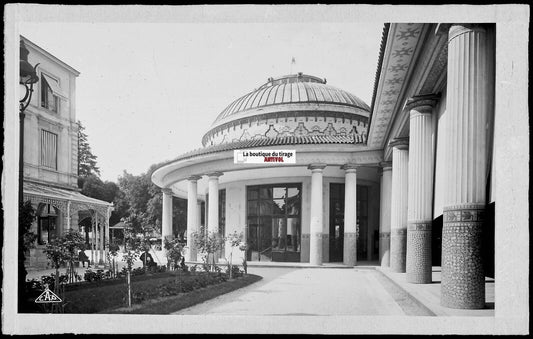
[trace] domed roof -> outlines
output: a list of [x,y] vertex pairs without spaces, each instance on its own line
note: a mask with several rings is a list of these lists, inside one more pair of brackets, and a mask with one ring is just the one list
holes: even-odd
[[320,103],[340,105],[355,107],[366,111],[370,110],[369,106],[359,98],[352,94],[345,91],[326,84],[326,80],[314,76],[297,73],[299,74],[288,75],[277,78],[269,78],[267,83],[264,84],[257,89],[239,98],[226,107],[217,117],[214,122],[213,126],[232,120],[232,116],[245,111],[267,106],[285,104],[310,103]]

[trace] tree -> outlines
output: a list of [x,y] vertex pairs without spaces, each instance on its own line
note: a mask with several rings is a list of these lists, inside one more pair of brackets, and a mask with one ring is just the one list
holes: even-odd
[[204,228],[202,226],[200,232],[196,232],[192,234],[194,241],[195,245],[199,251],[203,254],[203,260],[205,264],[208,268],[208,272],[216,269],[216,261],[215,254],[220,250],[221,250],[225,240],[218,232],[214,232],[210,231],[206,233]]
[[84,248],[84,239],[79,233],[73,230],[70,230],[62,236],[51,240],[46,246],[43,252],[45,253],[55,269],[56,270],[54,286],[54,291],[57,295],[59,292],[59,269],[63,263],[68,265],[67,273],[68,271],[69,281],[73,282],[75,277],[74,262],[78,257],[78,251]]
[[125,236],[124,251],[122,256],[122,260],[126,263],[127,279],[128,303],[128,307],[131,307],[131,297],[132,293],[131,286],[131,274],[133,267],[135,261],[139,258],[141,250],[143,246],[140,239],[136,237],[136,234],[127,229],[125,232]]
[[85,132],[85,128],[80,121],[77,122],[78,128],[78,176],[82,178],[87,177],[92,174],[99,176],[100,172],[99,168],[96,164],[97,157],[92,153],[91,148],[88,141],[88,137]]

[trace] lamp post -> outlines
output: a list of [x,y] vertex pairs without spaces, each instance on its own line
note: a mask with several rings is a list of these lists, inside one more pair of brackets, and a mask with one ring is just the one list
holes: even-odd
[[25,45],[24,41],[20,40],[20,58],[19,83],[21,91],[24,95],[20,101],[19,115],[20,121],[19,163],[19,214],[18,259],[18,304],[19,312],[22,310],[25,303],[25,283],[27,272],[24,264],[25,260],[24,247],[24,228],[20,221],[20,214],[24,203],[23,196],[23,181],[24,161],[23,157],[24,153],[24,130],[25,110],[30,103],[33,92],[33,85],[40,80],[36,73],[36,69],[39,64],[32,66],[28,61],[28,56],[29,52]]

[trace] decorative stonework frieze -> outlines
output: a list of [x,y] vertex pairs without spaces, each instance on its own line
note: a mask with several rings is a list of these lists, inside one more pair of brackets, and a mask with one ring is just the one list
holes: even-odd
[[405,237],[407,234],[407,229],[405,228],[394,228],[396,229],[391,229],[391,233],[390,231],[391,236],[401,236]]
[[407,230],[410,231],[418,231],[431,232],[432,230],[432,226],[431,222],[427,222],[429,223],[408,223]]

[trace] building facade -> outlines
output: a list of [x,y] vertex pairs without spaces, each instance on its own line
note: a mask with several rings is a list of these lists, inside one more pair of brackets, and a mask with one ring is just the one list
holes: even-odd
[[93,246],[93,261],[101,262],[105,259],[104,250],[105,239],[109,239],[108,222],[112,208],[112,204],[82,195],[78,187],[78,127],[76,117],[76,78],[79,72],[24,37],[21,37],[21,42],[29,52],[28,61],[33,65],[37,65],[37,75],[40,81],[35,84],[32,98],[24,113],[24,136],[23,199],[32,203],[37,215],[32,230],[37,236],[35,248],[30,250],[27,267],[34,269],[46,267],[48,261],[43,251],[47,243],[69,230],[80,230],[77,224],[87,217],[91,219],[93,225],[90,242]]
[[[206,225],[208,230],[226,235],[236,231],[245,233],[248,249],[241,255],[252,261],[280,261],[307,262],[317,265],[328,262],[340,262],[352,266],[364,261],[375,261],[395,272],[405,273],[407,282],[424,284],[432,282],[432,266],[442,266],[442,306],[471,309],[485,307],[484,280],[494,259],[494,245],[490,241],[490,226],[495,199],[491,194],[494,104],[495,25],[395,23],[384,26],[373,97],[370,107],[355,96],[327,84],[325,80],[300,73],[268,80],[263,86],[237,99],[221,112],[202,140],[203,148],[185,154],[160,166],[152,175],[153,182],[163,189],[163,237],[171,236],[172,195],[188,199],[187,224],[188,260],[198,260],[191,234]],[[234,150],[296,150],[296,164],[239,164],[234,161]],[[201,204],[206,206],[205,225],[200,224]]]

